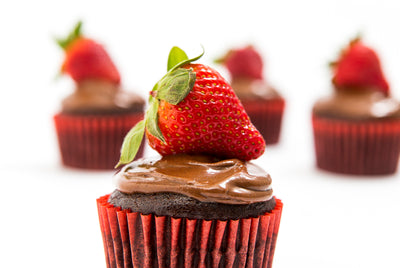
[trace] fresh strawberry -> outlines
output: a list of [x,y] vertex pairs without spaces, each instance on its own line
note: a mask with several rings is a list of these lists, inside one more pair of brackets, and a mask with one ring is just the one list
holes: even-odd
[[233,49],[228,52],[222,59],[216,61],[225,65],[233,78],[242,77],[240,78],[244,78],[263,79],[263,63],[262,58],[259,53],[255,50],[253,46],[245,46],[247,47],[237,49]]
[[158,125],[165,139],[164,142],[157,138],[147,131],[147,135],[150,146],[163,155],[179,153],[206,153],[216,155],[223,157],[233,157],[245,160],[256,158],[262,154],[264,150],[264,142],[260,134],[251,123],[240,102],[225,79],[222,78],[219,73],[209,67],[199,64],[187,64],[182,67],[195,73],[196,80],[192,89],[184,99],[176,105],[171,104],[161,98],[158,110]]
[[117,69],[104,47],[91,39],[83,37],[81,33],[81,22],[79,22],[69,36],[63,40],[58,40],[59,45],[65,50],[65,59],[62,66],[62,72],[69,74],[77,82],[90,78],[103,79],[117,84],[120,83],[120,75]]
[[338,61],[333,63],[333,72],[334,70],[333,82],[339,90],[340,89],[350,87],[360,88],[367,87],[373,87],[388,95],[389,91],[389,86],[383,74],[380,61],[375,51],[369,47],[367,47],[358,37],[357,39],[352,40],[347,48],[343,50]]
[[220,74],[211,68],[201,64],[190,64],[203,55],[189,60],[184,52],[175,46],[171,51],[168,65],[169,71],[155,86],[151,92],[149,108],[146,114],[146,118],[133,128],[125,139],[121,152],[121,159],[119,164],[131,161],[135,155],[145,130],[150,146],[163,155],[182,153],[195,154],[210,154],[225,158],[237,158],[243,160],[257,159],[265,151],[265,143],[261,135],[251,122],[242,105],[229,84]]

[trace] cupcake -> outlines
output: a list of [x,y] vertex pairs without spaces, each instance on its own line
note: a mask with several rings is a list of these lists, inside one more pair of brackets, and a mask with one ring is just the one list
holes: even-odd
[[[119,158],[121,145],[126,134],[144,115],[144,100],[136,94],[126,92],[121,89],[120,74],[110,57],[102,45],[81,35],[81,23],[79,22],[73,31],[66,39],[58,40],[59,45],[65,50],[65,58],[61,69],[62,73],[67,74],[74,80],[75,84],[74,92],[62,101],[61,110],[54,116],[54,120],[63,164],[70,167],[89,169],[112,169]],[[142,147],[138,155],[142,154]]]
[[247,46],[247,47],[230,50],[222,59],[217,60],[218,63],[223,63],[229,71],[231,78],[231,85],[237,95],[241,101],[252,122],[264,137],[266,144],[276,144],[279,140],[282,120],[285,104],[283,97],[267,82],[263,75],[263,59],[253,46]]
[[351,42],[342,52],[338,60],[333,65],[333,77],[332,82],[334,89],[333,94],[316,102],[312,111],[312,119],[314,134],[316,161],[317,167],[324,170],[340,173],[362,175],[379,175],[396,173],[400,151],[400,103],[391,97],[389,85],[382,71],[380,61],[375,51],[363,43],[361,39],[357,38]]
[[[282,208],[282,202],[273,195],[270,175],[250,161],[264,153],[265,143],[261,135],[254,127],[229,84],[214,70],[204,65],[191,63],[200,57],[189,59],[183,51],[174,46],[169,57],[168,72],[155,86],[151,93],[149,106],[144,120],[140,122],[129,132],[124,141],[119,164],[127,164],[113,177],[117,188],[112,193],[101,197],[97,200],[100,224],[104,244],[107,267],[271,267],[278,233]],[[150,146],[162,156],[151,159],[143,159],[132,161],[145,133]]]

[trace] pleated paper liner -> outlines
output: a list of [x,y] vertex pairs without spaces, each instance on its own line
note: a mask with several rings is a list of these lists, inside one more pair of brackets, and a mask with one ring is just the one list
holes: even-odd
[[322,169],[333,172],[358,175],[379,175],[392,174],[396,172],[399,160],[400,150],[400,119],[394,120],[368,121],[346,121],[319,117],[314,115],[312,119],[313,124],[315,149],[317,166]]
[[[143,113],[136,113],[127,115],[75,115],[55,114],[54,119],[63,165],[70,167],[88,169],[113,169],[120,157],[120,151],[124,137],[131,128],[139,121],[143,118]],[[137,158],[143,156],[143,145],[137,154]]]
[[280,98],[281,99],[275,99],[267,100],[259,99],[252,101],[242,101],[242,103],[253,124],[260,132],[264,138],[266,144],[274,144],[279,142],[279,140],[281,129],[281,125],[285,104],[284,100]]
[[178,268],[183,267],[191,268],[196,267],[243,267],[264,268],[271,267],[279,228],[282,208],[282,202],[276,198],[277,204],[274,210],[256,218],[249,218],[223,221],[217,220],[201,220],[182,218],[175,218],[167,216],[144,215],[136,212],[132,212],[115,207],[107,202],[109,195],[97,199],[100,224],[104,245],[107,267],[112,268],[116,267],[121,268],[133,267],[137,268],[162,267]]

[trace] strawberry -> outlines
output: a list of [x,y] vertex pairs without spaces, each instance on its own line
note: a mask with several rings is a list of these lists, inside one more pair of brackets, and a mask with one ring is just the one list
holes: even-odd
[[263,77],[262,73],[263,71],[263,63],[262,58],[259,53],[255,50],[253,46],[250,45],[243,48],[235,49],[230,50],[222,59],[217,60],[218,63],[223,63],[227,68],[233,78],[239,77],[243,78],[262,79]]
[[334,73],[333,78],[333,82],[339,90],[348,87],[362,88],[365,87],[372,87],[383,92],[384,94],[388,95],[389,91],[389,86],[383,74],[380,61],[376,52],[372,49],[363,44],[360,38],[353,39],[347,48],[343,50],[337,62],[332,63]]
[[104,47],[91,39],[82,36],[81,31],[81,27],[82,23],[79,21],[75,28],[67,38],[62,40],[58,40],[59,45],[65,50],[65,59],[62,66],[62,72],[68,74],[77,82],[90,78],[103,79],[118,84],[120,83],[120,75],[117,69]]
[[243,160],[257,159],[265,151],[265,142],[258,130],[253,126],[242,105],[229,84],[218,72],[207,66],[199,64],[190,63],[200,58],[203,54],[193,59],[188,59],[186,55],[181,49],[175,47],[171,50],[168,65],[168,72],[155,86],[151,92],[149,107],[144,120],[138,123],[127,135],[122,146],[120,164],[127,163],[133,160],[145,131],[150,146],[162,155],[166,155],[182,153],[193,154],[210,154],[224,158],[237,158]]

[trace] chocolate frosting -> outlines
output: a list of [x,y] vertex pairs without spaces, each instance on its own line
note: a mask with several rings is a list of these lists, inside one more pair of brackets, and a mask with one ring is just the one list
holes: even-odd
[[137,112],[143,112],[144,106],[144,101],[139,95],[121,90],[118,85],[107,81],[95,79],[87,79],[77,84],[75,91],[62,102],[62,112],[69,114],[101,114],[114,113]]
[[160,159],[142,159],[125,166],[115,177],[117,189],[122,192],[129,194],[137,192],[142,193],[149,193],[168,192],[182,194],[196,199],[203,202],[213,202],[229,204],[248,204],[257,202],[266,201],[272,198],[271,178],[263,169],[252,163],[234,159],[220,160],[210,156],[198,155],[190,155],[180,154],[165,156]]
[[313,113],[315,115],[340,119],[367,120],[373,120],[389,118],[400,118],[400,103],[394,99],[386,96],[381,92],[371,88],[365,88],[361,89],[357,88],[348,88],[344,89],[337,89],[332,96],[321,99],[314,104]]
[[240,77],[236,78],[232,78],[231,85],[239,99],[243,100],[262,99],[269,99],[282,98],[277,91],[266,83],[265,80],[259,79],[245,78]]

